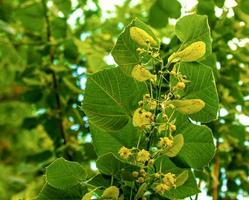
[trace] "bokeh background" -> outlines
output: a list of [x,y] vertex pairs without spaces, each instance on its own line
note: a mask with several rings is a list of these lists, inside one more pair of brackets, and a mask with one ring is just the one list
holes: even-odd
[[220,111],[218,120],[208,124],[214,134],[217,151],[212,163],[202,171],[195,172],[202,192],[198,199],[249,199],[249,79],[249,0],[243,0],[114,0],[0,0],[0,173],[0,199],[27,200],[34,199],[41,189],[44,182],[45,167],[58,157],[62,156],[67,159],[79,162],[87,168],[89,177],[97,173],[95,162],[96,157],[92,145],[87,118],[82,111],[80,107],[84,97],[84,92],[87,75],[111,67],[115,67],[115,63],[110,53],[119,33],[133,18],[137,17],[153,27],[155,32],[161,40],[161,53],[165,59],[172,53],[172,46],[180,42],[174,35],[174,25],[179,17],[193,13],[208,15],[213,41],[213,53],[208,60],[208,64],[213,68],[220,100]]

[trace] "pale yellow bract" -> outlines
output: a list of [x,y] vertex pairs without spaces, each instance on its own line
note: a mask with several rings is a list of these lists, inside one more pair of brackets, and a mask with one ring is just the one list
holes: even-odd
[[197,60],[201,58],[205,55],[206,51],[206,44],[202,41],[198,41],[191,44],[187,47],[181,51],[173,53],[168,59],[169,64],[170,63],[179,62],[192,62]]
[[136,27],[131,27],[130,30],[130,35],[131,39],[139,45],[139,46],[146,47],[148,46],[148,42],[151,46],[158,46],[158,45],[157,41],[153,39],[154,38],[147,33],[147,32],[140,28]]
[[102,196],[102,198],[117,200],[118,200],[119,194],[119,188],[118,188],[115,186],[111,186],[107,188],[106,188],[103,193]]
[[176,110],[184,114],[193,114],[200,111],[201,110],[205,107],[205,102],[200,99],[186,99],[184,100],[174,100],[166,102],[163,104],[167,105],[171,104],[174,105]]
[[134,79],[138,81],[144,81],[152,79],[150,80],[156,80],[156,75],[153,75],[151,72],[141,65],[138,65],[134,66],[134,67],[131,73],[131,74]]

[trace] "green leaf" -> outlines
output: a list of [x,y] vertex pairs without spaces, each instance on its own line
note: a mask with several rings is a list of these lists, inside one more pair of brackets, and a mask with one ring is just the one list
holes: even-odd
[[144,83],[140,83],[129,77],[124,74],[119,68],[115,68],[102,71],[89,76],[86,86],[85,99],[84,97],[83,109],[88,117],[90,122],[96,126],[102,129],[107,131],[111,131],[118,130],[124,127],[128,122],[138,105],[138,101],[142,99],[142,97],[147,91],[146,87]]
[[55,19],[54,17],[52,21],[51,19],[51,29],[53,37],[57,39],[58,37],[58,39],[63,38],[65,38],[67,34],[67,24],[66,19],[58,17],[55,17]]
[[135,200],[141,199],[146,191],[148,190],[148,184],[147,183],[143,183],[139,188],[136,195],[135,196]]
[[225,0],[214,0],[217,6],[221,8],[225,5],[224,4]]
[[74,186],[68,190],[61,190],[53,187],[46,183],[43,187],[36,200],[69,200],[81,200],[82,196],[86,193],[86,188],[81,186],[80,184]]
[[25,118],[32,115],[32,111],[29,104],[19,101],[2,101],[4,102],[0,102],[0,126],[5,125],[10,126],[14,126],[18,127],[22,122],[24,119]]
[[100,156],[97,160],[96,164],[101,173],[108,175],[116,175],[120,176],[120,175],[126,180],[132,180],[135,178],[132,176],[132,172],[135,171],[139,170],[139,167],[137,166],[126,163],[120,159],[113,155],[115,154],[111,153],[107,153],[107,154]]
[[182,134],[177,134],[179,135],[174,136],[173,141],[173,146],[168,149],[167,150],[165,154],[169,157],[175,157],[181,150],[184,144],[184,138]]
[[177,131],[175,132],[178,132],[182,134],[184,138],[184,144],[181,150],[177,156],[176,158],[180,159],[182,161],[189,166],[193,168],[201,168],[208,165],[210,161],[211,161],[213,157],[215,152],[215,148],[211,130],[207,127],[206,126],[202,126],[194,125],[189,122],[185,116],[180,116],[180,113],[177,117],[176,123]]
[[[203,109],[196,113],[189,115],[193,120],[203,122],[209,122],[217,118],[218,106],[218,98],[214,77],[211,68],[205,65],[197,63],[180,63],[177,67],[182,74],[187,76],[187,79],[191,81],[191,82],[186,84],[186,88],[180,94],[183,98],[184,99],[200,99],[205,102],[205,106]],[[176,82],[176,80],[172,79],[172,82]]]
[[134,26],[142,29],[145,31],[159,44],[159,42],[157,38],[150,28],[145,24],[141,21],[139,19],[135,18],[124,30],[120,35],[112,51],[112,56],[113,56],[116,63],[121,66],[126,67],[133,66],[140,63],[140,60],[138,54],[136,50],[139,46],[130,38],[130,27]]
[[100,156],[97,160],[96,164],[99,170],[103,173],[107,175],[113,175],[115,174],[121,169],[122,165],[122,164],[121,160],[117,159],[112,153],[107,153],[107,154]]
[[178,167],[166,156],[161,156],[155,161],[155,165],[157,169],[160,169],[161,168],[162,173],[166,173],[170,172],[176,174],[177,177],[187,170],[188,174],[188,177],[186,181],[181,185],[178,187],[174,189],[172,189],[160,195],[162,196],[171,199],[183,199],[187,197],[191,196],[199,192],[198,188],[196,184],[195,178],[191,170],[182,169]]
[[240,8],[244,13],[249,14],[249,1],[247,0],[240,0],[242,1],[238,1],[240,2],[239,5]]
[[167,1],[163,0],[157,0],[152,6],[149,13],[149,24],[156,28],[162,28],[168,24],[168,18],[176,18],[180,17],[181,13],[181,4],[176,0]]
[[63,158],[59,158],[56,160],[47,167],[46,172],[47,181],[49,185],[55,188],[60,189],[68,189],[80,183],[84,179],[86,175],[84,170],[79,163],[67,161]]
[[45,29],[45,21],[43,8],[41,3],[33,3],[31,4],[27,4],[23,6],[20,6],[20,8],[16,8],[15,13],[15,18],[21,21],[23,27],[31,31],[32,31],[42,34]]
[[210,28],[209,28],[207,16],[203,16],[194,14],[193,15],[189,15],[182,18],[176,23],[175,29],[175,33],[182,43],[181,49],[182,49],[194,42],[198,41],[202,41],[206,43],[206,56],[210,54],[211,54],[212,50],[211,43]]
[[138,140],[138,136],[143,133],[140,133],[132,124],[130,120],[127,125],[121,129],[117,131],[111,131],[113,132],[103,130],[98,128],[92,124],[90,124],[90,128],[92,136],[93,142],[94,147],[97,154],[98,155],[102,155],[111,152],[117,155],[119,150],[122,146],[129,148],[136,146]]
[[63,14],[67,16],[68,15],[71,13],[71,1],[69,0],[54,0],[54,3],[58,8],[62,13],[63,11]]
[[87,183],[95,186],[96,187],[107,187],[111,185],[111,181],[108,176],[106,177],[105,177],[101,174],[99,174],[95,176],[90,179]]

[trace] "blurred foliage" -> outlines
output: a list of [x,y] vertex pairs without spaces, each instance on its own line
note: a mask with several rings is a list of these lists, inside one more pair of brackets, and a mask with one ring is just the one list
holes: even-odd
[[87,119],[79,108],[84,97],[84,88],[88,73],[94,73],[107,67],[112,61],[109,54],[119,33],[135,16],[150,24],[162,42],[161,49],[165,59],[174,51],[180,42],[173,34],[173,18],[179,18],[181,8],[183,13],[195,13],[208,15],[213,41],[213,54],[203,62],[213,67],[220,99],[220,112],[219,119],[209,124],[215,136],[217,145],[217,152],[212,164],[202,171],[196,171],[196,175],[206,187],[210,196],[218,195],[218,199],[236,199],[240,196],[248,196],[249,190],[249,137],[248,133],[249,119],[249,43],[248,39],[249,29],[249,7],[248,0],[238,0],[234,7],[228,7],[223,0],[198,0],[198,4],[191,10],[187,10],[176,1],[142,0],[137,4],[130,0],[123,0],[121,6],[116,6],[115,11],[107,12],[101,7],[101,3],[108,4],[108,1],[88,0],[0,0],[0,156],[1,160],[0,167],[1,171],[0,180],[0,199],[32,199],[38,194],[44,182],[43,176],[45,167],[58,157],[62,156],[68,160],[80,162],[86,168],[89,177],[97,173],[89,165],[97,158],[89,139],[90,135]]

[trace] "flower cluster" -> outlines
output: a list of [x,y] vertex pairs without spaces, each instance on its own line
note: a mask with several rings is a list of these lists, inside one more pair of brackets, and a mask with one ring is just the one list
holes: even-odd
[[173,146],[173,137],[171,136],[167,137],[161,137],[159,143],[159,144],[161,148],[165,148],[169,147],[169,148]]
[[159,178],[160,178],[160,182],[156,184],[154,190],[159,193],[167,191],[173,188],[176,188],[176,178],[175,174],[168,172],[170,173],[159,175],[158,179]]
[[119,153],[120,157],[124,159],[128,159],[131,155],[132,154],[131,150],[123,146],[123,147],[120,148]]
[[151,159],[151,155],[149,151],[145,150],[146,149],[139,150],[135,148],[133,149],[129,149],[123,146],[122,146],[119,151],[118,153],[121,158],[126,160],[132,157],[135,158],[135,162],[136,162],[144,164],[146,162],[150,163],[150,164],[154,162],[154,161],[155,160]]

